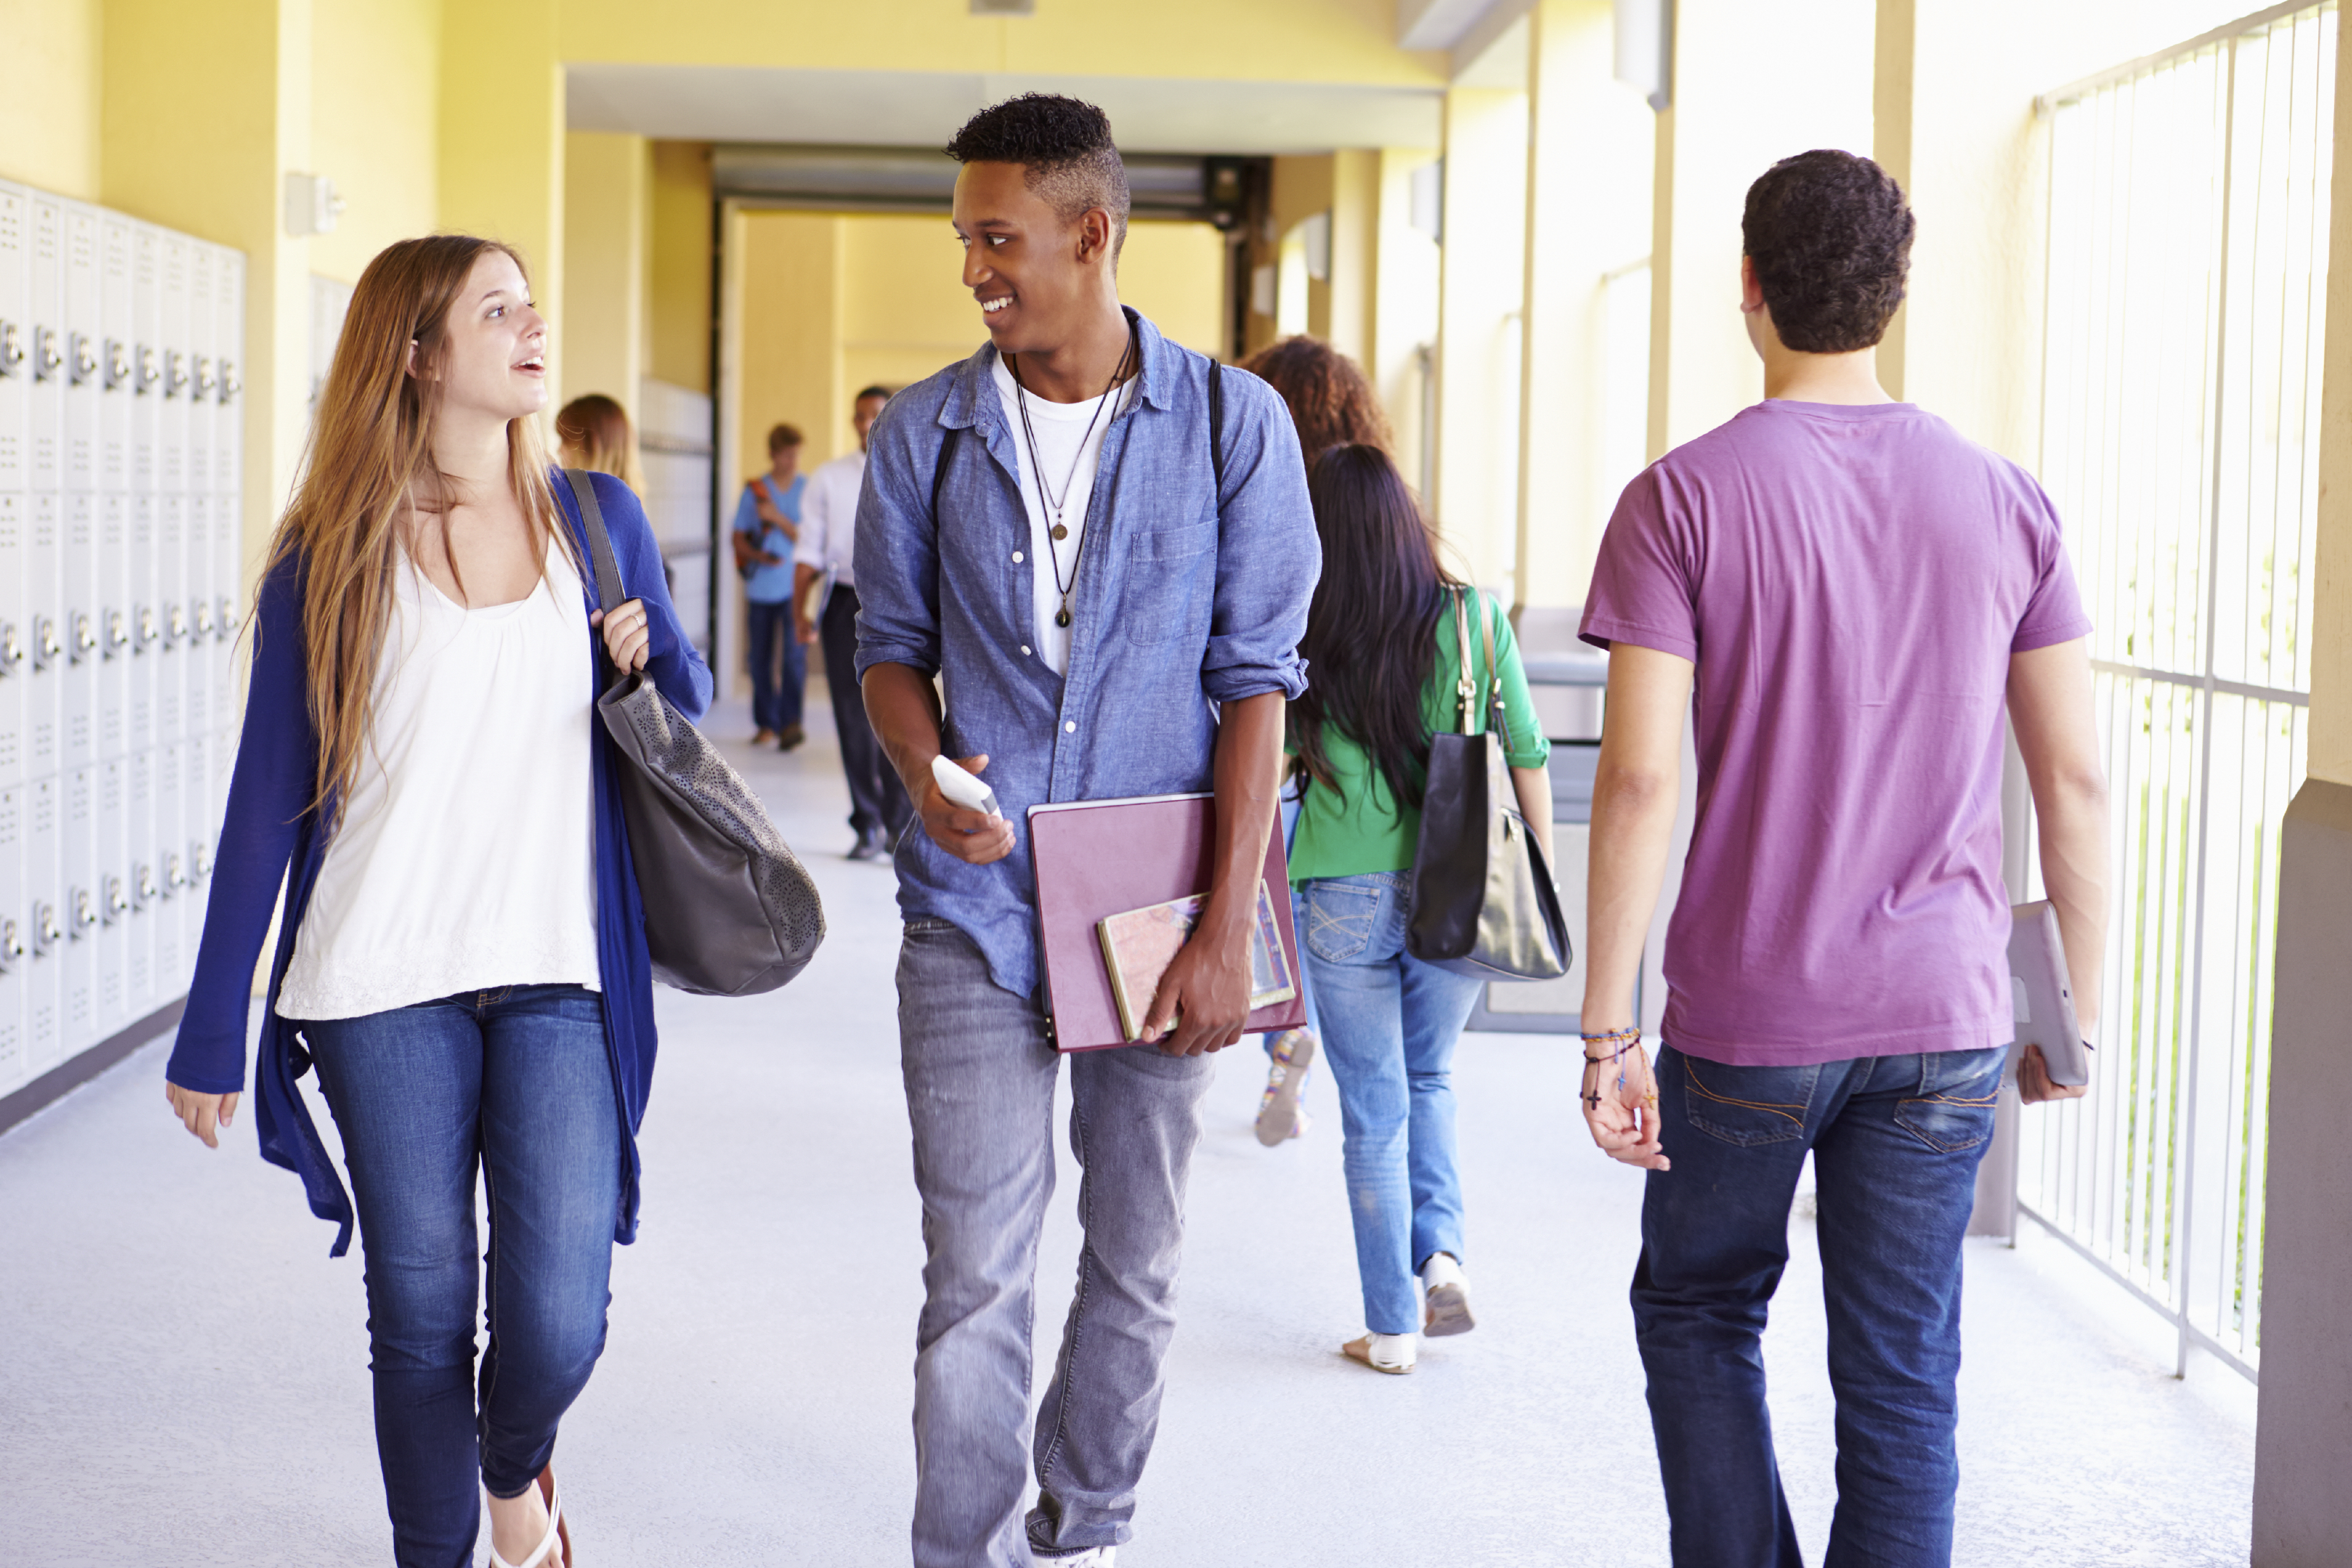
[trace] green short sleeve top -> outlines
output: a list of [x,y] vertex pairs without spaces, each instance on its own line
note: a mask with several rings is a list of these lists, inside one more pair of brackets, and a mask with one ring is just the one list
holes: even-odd
[[[1325,733],[1326,752],[1339,789],[1310,782],[1306,787],[1289,859],[1293,881],[1407,869],[1412,863],[1420,825],[1420,809],[1401,804],[1365,748],[1334,726]],[[1507,721],[1505,754],[1513,767],[1534,768],[1545,765],[1550,749],[1536,714],[1510,623],[1490,598],[1480,593],[1477,602],[1493,633],[1494,659],[1500,675]],[[1458,596],[1449,594],[1435,627],[1435,659],[1422,698],[1424,722],[1432,733],[1457,729],[1456,690],[1461,663],[1454,624]],[[1487,689],[1483,639],[1475,628],[1468,638],[1482,705]]]

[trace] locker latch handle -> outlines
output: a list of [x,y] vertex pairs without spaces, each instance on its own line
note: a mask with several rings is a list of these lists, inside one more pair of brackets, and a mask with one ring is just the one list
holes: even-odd
[[70,384],[76,385],[86,384],[96,375],[100,365],[97,347],[86,334],[75,332],[69,335],[69,353],[71,367]]
[[51,616],[37,616],[34,623],[33,662],[36,671],[47,669],[54,665],[64,650],[58,638],[55,621]]
[[234,362],[223,358],[220,363],[219,375],[219,402],[224,405],[229,404],[243,388]]
[[194,378],[197,398],[209,400],[214,397],[216,384],[212,361],[207,356],[198,355],[194,358]]
[[142,395],[150,393],[161,379],[162,375],[160,358],[157,350],[142,344],[136,351],[137,359],[136,393]]
[[27,954],[19,922],[14,919],[0,919],[0,974],[12,972],[16,963]]
[[102,914],[104,923],[110,925],[129,911],[131,906],[125,895],[123,879],[120,877],[110,875],[104,879]]
[[20,328],[16,322],[0,320],[0,376],[12,377],[19,374],[26,356]]
[[65,934],[58,924],[55,905],[37,900],[31,910],[34,957],[45,956]]
[[237,618],[234,598],[224,594],[218,600],[218,616],[216,637],[223,640],[232,639],[237,629]]
[[106,611],[104,657],[111,660],[130,642],[124,614],[119,610]]
[[192,885],[205,880],[209,877],[212,868],[209,848],[202,840],[192,843],[190,858]]
[[167,853],[164,858],[165,872],[162,896],[167,898],[172,897],[177,890],[189,885],[181,856],[176,853]]
[[215,620],[212,605],[199,598],[193,604],[194,634],[198,639],[209,638],[215,635]]
[[71,936],[77,940],[81,939],[87,931],[100,923],[92,894],[88,889],[73,889],[70,894]]
[[12,622],[0,622],[0,674],[13,675],[20,670],[26,660],[26,653],[16,625]]
[[105,344],[104,351],[106,373],[103,384],[106,390],[118,390],[130,381],[131,373],[130,355],[126,347],[121,341],[109,339]]
[[186,639],[188,628],[185,610],[184,606],[175,602],[169,606],[164,640],[167,647]]
[[187,357],[182,351],[169,351],[165,356],[166,376],[164,394],[167,398],[177,397],[186,389],[189,382]]
[[161,635],[156,615],[152,606],[140,606],[136,613],[137,637],[137,651],[142,651],[160,639]]
[[134,868],[134,907],[142,908],[156,900],[159,896],[152,866],[149,864],[141,864]]
[[53,379],[65,363],[65,355],[58,343],[57,331],[53,328],[37,326],[35,332],[35,379],[43,382]]
[[84,662],[97,650],[98,643],[90,616],[86,612],[76,611],[71,616],[69,654],[72,663],[79,665]]

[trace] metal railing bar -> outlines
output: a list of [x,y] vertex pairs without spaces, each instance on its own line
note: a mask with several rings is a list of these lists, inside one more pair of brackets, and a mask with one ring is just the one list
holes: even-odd
[[[2017,1205],[2019,1214],[2034,1221],[2044,1232],[2063,1245],[2168,1323],[2183,1323],[2183,1316],[2077,1239],[2060,1224],[2040,1213],[2022,1201]],[[2259,1369],[2190,1322],[2184,1326],[2188,1338],[2259,1386]]]
[[2104,89],[2128,81],[2284,18],[2315,8],[2314,0],[2285,0],[2200,35],[2185,42],[2067,84],[2035,97],[2034,107],[2038,117],[2046,117],[2060,107],[2081,100]]
[[[2090,662],[2095,672],[2122,678],[2133,679],[2202,690],[2207,688],[2208,677],[2126,664],[2095,658]],[[2231,695],[2256,701],[2272,702],[2307,708],[2310,702],[2309,693],[2288,689],[2266,687],[2213,678],[2210,689],[2218,693]]]

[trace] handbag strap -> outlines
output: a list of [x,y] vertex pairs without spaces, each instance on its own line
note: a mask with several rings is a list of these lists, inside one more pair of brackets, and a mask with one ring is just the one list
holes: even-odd
[[1469,591],[1466,585],[1455,584],[1454,590],[1459,663],[1456,689],[1459,731],[1465,736],[1477,734],[1478,704],[1476,700],[1476,685],[1467,631]]
[[[600,610],[625,603],[624,586],[599,501],[594,494],[592,477],[586,469],[568,468],[563,471],[579,508],[588,541]],[[591,633],[601,668],[606,660],[606,648],[602,637]]]
[[1508,719],[1495,647],[1493,619],[1485,610],[1482,594],[1481,627],[1489,688],[1490,728],[1501,736],[1507,752],[1511,743]]

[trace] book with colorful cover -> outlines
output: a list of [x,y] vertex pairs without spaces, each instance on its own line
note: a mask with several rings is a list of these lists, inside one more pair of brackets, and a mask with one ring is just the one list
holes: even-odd
[[[1125,1037],[1136,1041],[1165,971],[1194,930],[1208,895],[1196,894],[1102,919],[1097,928]],[[1261,880],[1251,944],[1253,1009],[1295,998],[1298,994],[1283,943],[1270,889]]]

